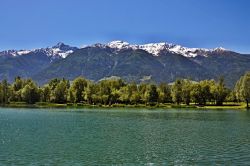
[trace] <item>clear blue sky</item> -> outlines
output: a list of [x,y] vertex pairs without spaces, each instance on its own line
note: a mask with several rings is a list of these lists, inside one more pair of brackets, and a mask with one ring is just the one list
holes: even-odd
[[0,0],[0,50],[11,49],[29,49],[39,47],[44,47],[54,45],[60,41],[73,45],[79,46],[85,44],[90,44],[98,42],[107,42],[113,40],[124,40],[133,43],[143,43],[164,41],[179,44],[190,47],[204,47],[211,48],[220,46],[242,52],[250,53],[250,0]]

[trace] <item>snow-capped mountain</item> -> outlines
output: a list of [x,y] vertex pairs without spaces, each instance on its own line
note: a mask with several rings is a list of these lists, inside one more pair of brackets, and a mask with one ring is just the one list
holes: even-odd
[[[223,49],[225,48],[219,47],[214,49],[196,48],[192,48],[184,47],[180,45],[163,42],[159,43],[152,43],[139,45],[135,44],[129,44],[128,42],[122,41],[110,41],[112,42],[106,44],[102,44],[98,43],[90,46],[85,46],[81,48],[89,47],[112,48],[115,52],[126,49],[131,49],[135,50],[139,49],[144,50],[151,54],[155,56],[160,56],[162,52],[170,52],[182,55],[189,58],[193,58],[197,56],[201,56],[206,57],[213,53],[221,53],[229,50]],[[0,52],[0,56],[10,57],[14,57],[24,55],[31,53],[37,53],[41,52],[45,54],[52,59],[65,58],[79,48],[73,47],[60,42],[58,44],[52,47],[42,48],[31,50],[9,50]]]
[[221,48],[209,49],[184,47],[179,45],[167,43],[153,43],[137,45],[122,41],[113,41],[104,45],[99,43],[93,45],[85,46],[80,48],[74,47],[60,43],[52,47],[42,48],[31,50],[10,50],[0,52],[0,79],[6,79],[12,82],[16,76],[28,78],[30,77],[42,84],[53,78],[66,78],[71,80],[80,75],[92,80],[97,81],[103,78],[114,76],[120,77],[128,81],[132,81],[141,82],[149,79],[158,83],[163,82],[172,82],[177,78],[190,78],[194,80],[211,79],[215,79],[221,76],[225,76],[226,83],[232,83],[229,85],[233,87],[233,83],[238,80],[241,75],[250,70],[250,56],[238,53]]
[[0,56],[4,56],[9,57],[13,56],[13,57],[21,55],[27,54],[31,52],[30,50],[8,50],[0,52]]
[[67,57],[70,53],[72,53],[79,48],[75,47],[74,47],[67,45],[66,45],[63,43],[59,42],[58,44],[52,47],[42,48],[30,50],[9,50],[0,52],[0,56],[9,57],[15,57],[23,55],[31,54],[32,53],[36,54],[37,53],[42,53],[48,55],[46,56],[53,58],[51,59],[63,58]]
[[53,59],[61,58],[65,58],[70,54],[74,52],[74,51],[78,49],[77,47],[73,47],[68,45],[66,45],[63,43],[59,42],[58,44],[52,47],[42,48],[33,50],[35,51],[33,52],[40,52],[45,53],[45,54]]
[[63,43],[59,42],[57,45],[52,47],[52,54],[51,54],[52,56],[57,55],[58,55],[63,58],[67,57],[68,55],[72,53],[79,48],[75,47],[74,47],[67,45],[66,45]]
[[131,45],[127,42],[121,41],[113,41],[107,44],[107,46],[111,48],[118,49],[118,50],[125,49],[133,48],[133,45]]
[[152,43],[140,45],[135,45],[127,43],[129,42],[119,41],[112,41],[105,46],[118,50],[127,49],[141,49],[146,51],[149,53],[155,55],[153,56],[158,56],[160,55],[162,51],[166,51],[175,53],[180,54],[186,57],[190,58],[198,56],[202,56],[206,57],[210,54],[214,52],[221,52],[230,51],[226,49],[221,47],[220,47],[212,49],[198,48],[193,48],[183,47],[183,46],[170,43],[163,42],[159,43]]

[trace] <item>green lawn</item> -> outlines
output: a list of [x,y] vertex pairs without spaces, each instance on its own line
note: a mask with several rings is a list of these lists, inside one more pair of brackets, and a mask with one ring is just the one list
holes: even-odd
[[210,103],[208,105],[204,106],[199,106],[192,103],[189,105],[182,104],[180,105],[173,104],[169,103],[165,104],[147,105],[142,104],[130,105],[123,104],[103,105],[93,105],[81,103],[73,104],[74,103],[61,104],[53,103],[39,102],[35,104],[27,104],[24,102],[12,102],[10,103],[5,105],[1,105],[4,107],[23,108],[123,108],[121,107],[128,108],[167,108],[165,109],[174,108],[180,108],[205,109],[244,109],[246,108],[246,104],[244,103],[239,103],[227,102],[222,106],[217,106]]

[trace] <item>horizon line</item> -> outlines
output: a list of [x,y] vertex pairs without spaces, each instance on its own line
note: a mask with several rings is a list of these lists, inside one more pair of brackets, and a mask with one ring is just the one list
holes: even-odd
[[250,54],[250,51],[247,52],[224,47],[223,46],[213,47],[193,47],[185,46],[181,44],[177,44],[173,42],[162,41],[156,42],[147,42],[143,43],[139,42],[129,42],[128,40],[124,40],[114,39],[116,40],[111,40],[99,42],[95,42],[89,43],[91,42],[84,44],[67,44],[71,42],[65,42],[61,41],[55,42],[57,44],[51,44],[49,47],[48,45],[46,46],[37,47],[29,48],[14,48],[0,49],[0,52],[14,50],[18,51],[23,50],[28,50],[30,51],[38,49],[47,48],[51,48],[59,44],[60,43],[73,47],[76,47],[80,49],[90,46],[92,46],[96,44],[108,44],[112,42],[122,42],[127,43],[130,45],[140,45],[155,44],[164,43],[172,45],[178,45],[182,47],[194,49],[206,49],[211,50],[215,49],[220,48],[230,51],[242,54]]

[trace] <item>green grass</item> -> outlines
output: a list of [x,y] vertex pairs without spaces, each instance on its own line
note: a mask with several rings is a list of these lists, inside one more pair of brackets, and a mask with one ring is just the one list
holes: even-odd
[[207,109],[246,109],[246,104],[238,104],[240,105],[236,105],[232,106],[234,105],[230,105],[216,106],[212,106],[210,105],[202,107],[202,108]]
[[11,103],[4,105],[0,105],[3,107],[22,108],[161,108],[168,109],[172,108],[185,109],[189,108],[192,109],[246,109],[246,104],[244,103],[226,103],[222,106],[217,106],[210,103],[208,105],[204,106],[199,106],[192,103],[189,105],[182,104],[180,105],[173,104],[169,103],[165,104],[160,103],[155,105],[136,104],[132,105],[121,104],[105,105],[92,105],[83,103],[79,103],[73,104],[75,103],[60,104],[54,103],[40,102],[33,104],[28,104],[24,102],[11,102]]

